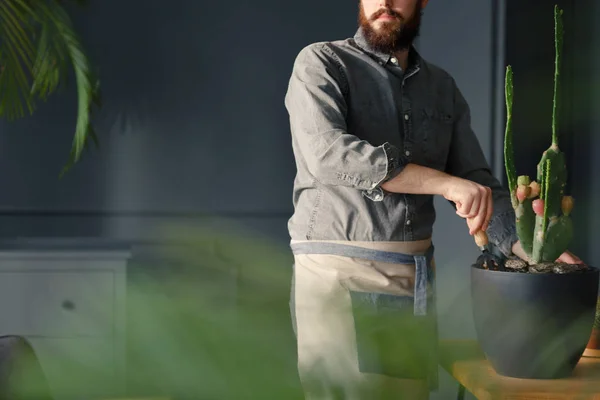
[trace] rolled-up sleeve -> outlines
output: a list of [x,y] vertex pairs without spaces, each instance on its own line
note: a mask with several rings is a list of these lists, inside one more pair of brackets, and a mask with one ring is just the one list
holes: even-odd
[[476,136],[471,127],[470,107],[454,82],[455,92],[454,100],[455,110],[455,122],[452,142],[446,172],[452,175],[473,181],[491,188],[492,192],[494,212],[487,229],[489,241],[508,257],[512,255],[512,246],[519,239],[516,233],[515,214],[511,202],[509,193],[493,175]]
[[383,200],[383,192],[380,185],[399,173],[406,164],[406,160],[395,146],[388,143],[376,146],[348,132],[346,122],[348,108],[345,99],[348,89],[347,79],[335,54],[326,44],[320,43],[308,46],[302,49],[295,60],[285,99],[285,105],[289,115],[292,138],[296,157],[300,159],[314,179],[324,185],[341,185],[355,188],[362,191],[365,196],[375,201]]

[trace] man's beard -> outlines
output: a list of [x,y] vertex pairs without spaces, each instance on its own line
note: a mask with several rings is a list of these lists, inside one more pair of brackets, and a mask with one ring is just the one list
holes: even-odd
[[[370,19],[366,18],[361,1],[359,16],[359,23],[363,30],[366,40],[372,48],[383,53],[392,53],[409,48],[419,34],[422,11],[421,2],[417,0],[414,13],[411,17],[405,20],[398,14],[390,9],[382,9],[373,14]],[[395,18],[394,20],[381,22],[379,30],[375,30],[372,25],[384,12]]]

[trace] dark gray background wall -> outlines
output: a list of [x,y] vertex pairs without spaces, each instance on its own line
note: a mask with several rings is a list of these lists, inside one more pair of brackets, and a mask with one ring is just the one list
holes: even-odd
[[[174,223],[221,226],[224,217],[238,233],[237,223],[283,246],[288,242],[286,224],[291,211],[291,192],[294,168],[283,98],[294,57],[309,42],[350,37],[356,30],[356,3],[342,7],[336,2],[239,1],[231,8],[217,2],[182,1],[167,6],[160,0],[146,0],[141,11],[139,2],[103,0],[76,14],[76,23],[102,79],[105,105],[97,119],[102,148],[89,152],[63,180],[56,178],[67,157],[74,125],[75,99],[72,89],[42,105],[34,117],[14,122],[0,121],[1,158],[0,236],[100,236],[136,241],[163,240],[162,227]],[[503,135],[503,70],[505,63],[501,46],[505,32],[494,22],[503,16],[502,0],[462,1],[448,2],[431,1],[427,9],[418,46],[423,56],[452,73],[471,106],[473,127],[498,177],[503,170],[498,154],[498,134]],[[478,254],[464,222],[454,214],[445,200],[439,199],[435,238],[439,268],[440,318],[443,337],[474,337],[470,312],[468,266]],[[600,255],[592,243],[594,223],[600,215],[589,200],[600,196],[600,186],[589,171],[599,171],[597,134],[600,123],[592,111],[600,106],[600,96],[580,84],[574,102],[584,117],[570,124],[577,133],[567,145],[582,151],[571,168],[580,178],[572,189],[583,205],[577,216],[582,226],[575,249],[592,261]],[[531,5],[508,1],[507,58],[515,63],[517,99],[514,107],[528,108],[516,117],[517,135],[530,130],[526,114],[537,111],[537,104],[527,100],[526,93],[536,93],[527,77],[535,76],[534,49],[538,49],[537,36],[552,45],[551,6]],[[579,44],[587,37],[589,45],[573,55],[574,76],[589,79],[600,64],[600,31],[584,30],[591,25],[589,9],[576,8],[570,24],[577,30]],[[534,15],[536,8],[548,20],[533,30],[523,15]],[[454,392],[452,382],[444,375],[440,399]],[[545,71],[540,77],[552,77]]]
[[[494,107],[495,91],[495,66],[499,61],[495,46],[496,41],[494,29],[493,14],[495,2],[491,1],[465,2],[430,2],[425,12],[423,30],[418,46],[424,57],[444,68],[453,75],[470,106],[472,117],[472,126],[489,162],[493,161],[494,147],[493,134],[495,128],[493,124],[496,111]],[[442,300],[440,306],[442,335],[446,337],[472,337],[474,333],[471,318],[468,266],[477,258],[478,251],[463,219],[459,218],[445,199],[437,198],[436,202],[438,217],[435,227],[434,239],[439,267],[438,289]]]
[[[66,159],[74,126],[75,98],[72,89],[42,105],[34,117],[10,123],[1,121],[3,147],[0,168],[16,172],[2,176],[4,193],[0,200],[0,234],[7,236],[108,236],[132,240],[160,237],[156,230],[164,222],[221,214],[279,240],[287,241],[286,221],[291,212],[291,191],[294,169],[283,97],[294,57],[301,47],[313,41],[346,37],[355,33],[356,5],[342,8],[321,2],[282,3],[272,0],[254,4],[239,2],[234,11],[222,16],[216,3],[182,1],[179,7],[165,7],[163,2],[152,0],[145,2],[143,17],[135,2],[119,2],[115,13],[115,1],[91,2],[89,9],[76,12],[76,23],[102,79],[105,106],[96,119],[102,147],[89,153],[62,181],[56,177]],[[455,73],[473,107],[474,126],[486,149],[489,141],[490,54],[489,37],[490,0],[473,7],[445,9],[441,2],[432,2],[427,11],[421,41],[424,54]],[[441,28],[450,11],[462,23],[447,31]],[[478,35],[457,31],[457,26],[471,26],[473,21],[481,21]],[[464,70],[462,57],[477,57],[471,68]]]
[[570,179],[572,193],[578,203],[578,208],[574,214],[574,222],[577,227],[577,240],[572,247],[590,264],[597,265],[600,257],[600,247],[596,245],[596,230],[600,222],[600,211],[597,205],[600,198],[600,180],[597,176],[600,172],[600,113],[600,78],[597,72],[600,67],[600,4],[593,0],[571,3],[571,27],[569,40],[566,44],[570,51],[569,74],[567,84],[570,89],[565,95],[569,104],[565,132],[570,139],[571,150],[570,159]]
[[[211,223],[207,216],[219,214],[284,244],[288,241],[286,223],[291,211],[291,192],[294,169],[283,97],[294,57],[303,46],[314,41],[343,38],[355,34],[357,5],[342,7],[332,1],[237,3],[235,7],[225,9],[217,2],[181,1],[179,7],[165,7],[163,2],[152,0],[145,2],[143,16],[134,2],[93,2],[89,10],[77,13],[77,25],[102,76],[105,105],[97,120],[102,149],[90,152],[61,182],[56,179],[70,145],[75,105],[72,90],[42,106],[35,117],[12,123],[2,123],[2,154],[0,168],[17,172],[2,175],[4,192],[0,199],[1,233],[6,236],[102,236],[139,241],[165,238],[159,233],[163,223]],[[433,1],[426,10],[422,34],[418,44],[423,56],[452,72],[472,107],[473,126],[487,154],[491,158],[491,128],[493,92],[492,1],[463,1],[459,5]],[[442,335],[446,337],[472,337],[468,288],[468,266],[478,254],[462,220],[455,215],[445,200],[441,200],[435,238],[439,265]],[[441,399],[455,388],[449,378],[443,376]]]
[[[445,69],[453,75],[471,108],[472,126],[489,162],[493,164],[495,153],[494,142],[496,110],[496,99],[495,85],[497,64],[502,62],[496,44],[498,40],[494,14],[497,10],[497,2],[489,0],[473,2],[465,0],[456,2],[430,2],[425,12],[421,37],[418,46],[423,56]],[[438,281],[440,334],[442,338],[475,338],[471,314],[469,267],[479,254],[463,219],[459,218],[445,199],[437,198],[436,203],[438,214],[435,226],[434,239],[438,269]],[[446,399],[455,397],[456,383],[445,373],[440,373],[440,390],[431,399]]]
[[[106,106],[97,119],[103,149],[91,153],[61,182],[56,177],[67,155],[73,129],[75,100],[71,91],[42,107],[34,118],[3,126],[4,153],[1,162],[5,170],[18,168],[17,173],[4,177],[5,196],[1,199],[0,208],[20,219],[8,218],[2,229],[4,235],[107,235],[127,239],[141,239],[153,236],[158,223],[187,217],[189,213],[224,214],[278,238],[285,235],[285,220],[290,212],[290,193],[293,168],[282,100],[282,93],[292,57],[298,46],[311,38],[301,35],[304,8],[287,11],[274,1],[260,5],[240,2],[233,13],[214,18],[206,15],[220,14],[220,5],[184,0],[179,7],[165,7],[162,1],[145,1],[142,17],[137,2],[93,2],[89,9],[78,13],[77,25],[102,78]],[[327,16],[327,8],[320,7],[322,18]],[[334,18],[336,12],[332,6],[328,16]]]
[[[355,34],[357,5],[342,7],[330,2],[284,3],[272,0],[254,4],[239,2],[234,11],[219,18],[221,8],[214,3],[183,1],[179,7],[164,7],[163,1],[146,1],[143,18],[134,2],[120,2],[117,14],[111,1],[93,2],[90,8],[77,13],[77,25],[102,78],[105,106],[97,118],[102,148],[89,152],[62,181],[56,177],[67,155],[73,129],[75,105],[72,91],[55,97],[33,117],[13,123],[2,122],[4,144],[0,168],[19,172],[2,176],[6,190],[0,199],[1,233],[7,236],[104,236],[137,241],[163,239],[161,228],[172,223],[210,224],[212,215],[220,215],[284,244],[288,239],[286,225],[291,210],[291,189],[295,172],[283,99],[295,54],[305,45],[314,41],[343,38]],[[424,56],[452,73],[472,106],[473,127],[487,155],[491,157],[491,130],[493,91],[492,1],[465,2],[463,6],[432,1],[426,10],[419,47]],[[466,297],[467,267],[478,252],[461,219],[454,215],[446,201],[441,199],[435,237],[440,267],[442,296],[448,300],[442,311],[458,313],[448,320],[448,331],[461,336],[470,317]]]

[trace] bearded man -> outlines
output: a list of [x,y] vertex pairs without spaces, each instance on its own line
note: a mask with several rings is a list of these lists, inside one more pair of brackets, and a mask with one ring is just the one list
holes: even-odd
[[[291,307],[298,348],[298,370],[308,399],[370,399],[387,398],[426,399],[437,383],[435,281],[432,230],[435,218],[434,195],[445,197],[465,221],[471,235],[486,230],[491,244],[503,255],[525,257],[515,232],[515,216],[508,193],[494,177],[471,126],[469,107],[451,74],[425,60],[413,47],[427,0],[361,0],[358,32],[350,39],[312,43],[301,50],[295,61],[285,100],[290,119],[293,149],[297,168],[293,198],[295,210],[288,224],[294,258],[294,274]],[[570,253],[564,253],[563,261],[577,262]]]

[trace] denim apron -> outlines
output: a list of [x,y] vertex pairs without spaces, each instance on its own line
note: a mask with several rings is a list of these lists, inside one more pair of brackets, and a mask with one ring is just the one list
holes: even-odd
[[[405,253],[364,247],[353,242],[327,241],[295,241],[290,245],[295,258],[291,302],[292,321],[298,342],[299,367],[301,378],[306,371],[322,380],[324,376],[339,385],[345,386],[344,380],[361,380],[366,376],[377,376],[401,382],[423,381],[430,392],[438,388],[438,366],[437,353],[438,337],[436,309],[434,248],[432,244],[416,253]],[[398,248],[411,247],[411,242],[398,242]],[[346,368],[346,363],[354,366]]]

